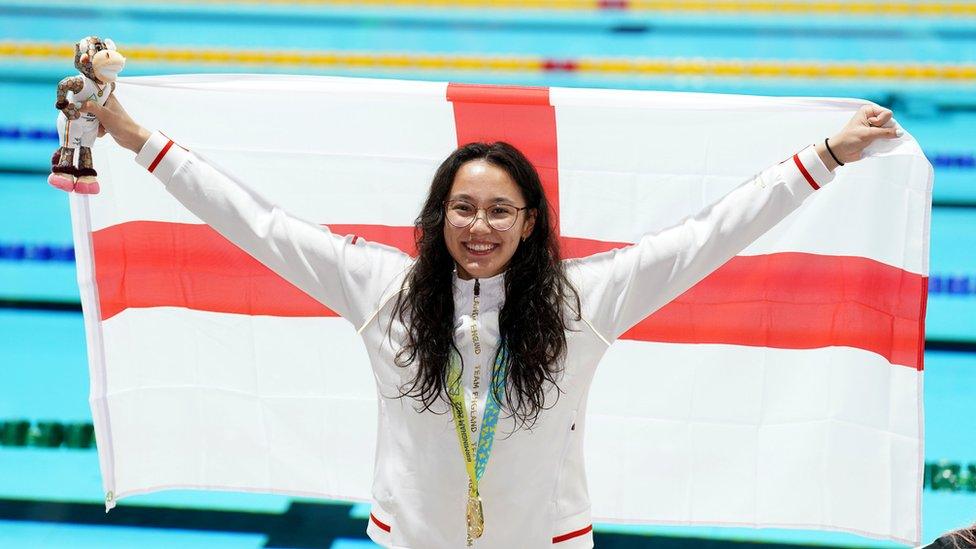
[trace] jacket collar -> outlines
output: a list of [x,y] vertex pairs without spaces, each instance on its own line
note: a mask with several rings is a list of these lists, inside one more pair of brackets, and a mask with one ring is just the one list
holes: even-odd
[[469,299],[473,296],[476,279],[479,286],[479,297],[482,302],[487,300],[500,302],[503,301],[505,293],[505,281],[506,271],[492,277],[487,278],[464,280],[459,278],[455,268],[453,276],[455,295],[460,297]]

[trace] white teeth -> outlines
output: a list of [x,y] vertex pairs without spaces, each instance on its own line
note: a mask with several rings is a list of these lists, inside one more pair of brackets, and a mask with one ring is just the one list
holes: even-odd
[[467,243],[466,246],[470,249],[477,252],[482,252],[489,251],[493,249],[497,246],[496,244],[486,243]]

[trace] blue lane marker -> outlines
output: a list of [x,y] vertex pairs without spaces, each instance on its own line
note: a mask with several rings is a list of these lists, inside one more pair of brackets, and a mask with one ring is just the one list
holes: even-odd
[[[0,126],[0,140],[47,142],[57,143],[59,139],[56,129],[10,126]],[[936,154],[926,155],[935,168],[972,169],[976,169],[976,155],[971,154]]]
[[12,140],[52,142],[57,143],[59,139],[56,129],[40,128],[23,128],[15,126],[0,126],[0,140]]
[[969,295],[976,294],[976,276],[960,275],[930,275],[928,288],[929,294]]
[[938,154],[928,157],[934,168],[976,169],[976,155],[970,154],[959,154],[955,155],[943,154]]
[[[69,244],[36,244],[17,242],[0,242],[0,261],[75,262],[75,255],[73,245]],[[976,275],[959,274],[949,275],[931,274],[929,278],[928,287],[929,294],[970,295],[976,294]]]
[[0,260],[15,261],[40,261],[75,262],[75,255],[73,245],[69,244],[32,244],[17,242],[0,242]]

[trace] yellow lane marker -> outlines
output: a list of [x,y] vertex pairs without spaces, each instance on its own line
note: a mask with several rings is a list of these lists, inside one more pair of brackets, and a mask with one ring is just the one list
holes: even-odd
[[910,0],[890,1],[789,0],[783,1],[736,0],[233,0],[174,0],[175,3],[244,4],[261,4],[307,6],[341,6],[467,8],[481,8],[519,10],[603,10],[653,12],[664,12],[768,14],[858,15],[869,15],[915,17],[976,17],[976,3],[969,1],[914,1]]
[[[281,66],[314,68],[489,72],[530,73],[570,73],[613,76],[812,79],[871,79],[875,80],[976,82],[976,64],[951,64],[908,62],[842,62],[816,61],[740,60],[686,58],[586,57],[575,59],[551,59],[529,56],[458,55],[415,53],[389,53],[289,50],[260,50],[213,48],[170,48],[151,46],[125,45],[121,48],[129,62],[142,63],[186,64],[229,67],[236,66]],[[0,41],[0,60],[21,61],[71,60],[74,47],[65,44],[10,41]]]

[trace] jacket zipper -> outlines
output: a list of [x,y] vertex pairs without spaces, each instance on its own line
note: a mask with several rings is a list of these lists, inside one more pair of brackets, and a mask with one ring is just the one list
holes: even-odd
[[480,305],[479,301],[480,289],[480,281],[476,278],[473,290],[473,295],[471,317],[471,326],[470,335],[472,343],[472,350],[475,352],[472,385],[472,390],[470,408],[470,426],[473,437],[476,433],[480,435],[480,427],[478,416],[478,400],[480,396],[480,381],[482,364],[480,362],[480,340],[478,319],[480,312]]
[[480,313],[480,283],[479,279],[475,279],[473,290],[473,295],[471,315],[471,337],[475,355],[481,355],[480,338],[478,334],[480,327],[478,324]]

